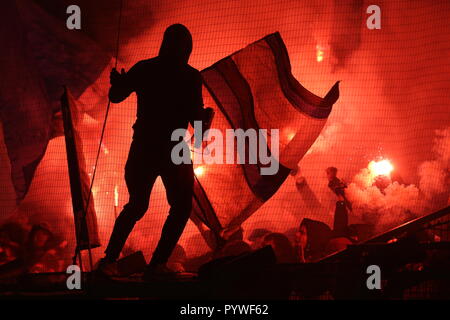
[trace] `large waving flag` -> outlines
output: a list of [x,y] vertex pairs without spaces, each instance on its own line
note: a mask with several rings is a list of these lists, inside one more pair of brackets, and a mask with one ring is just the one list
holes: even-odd
[[[199,226],[199,221],[210,228],[217,239],[225,240],[237,230],[244,221],[266,201],[273,196],[289,174],[290,170],[296,168],[298,163],[319,135],[339,95],[338,82],[333,86],[324,98],[320,98],[306,89],[293,77],[287,50],[279,33],[273,33],[224,58],[201,72],[203,77],[205,105],[214,109],[216,113],[212,127],[224,132],[228,129],[268,129],[266,148],[271,149],[270,129],[279,129],[279,169],[275,175],[260,175],[260,164],[201,164],[201,169],[196,169],[197,175],[192,220]],[[237,151],[224,149],[224,153]]]
[[2,121],[3,133],[11,165],[11,178],[16,194],[17,203],[23,200],[28,191],[37,167],[44,155],[50,139],[62,132],[54,132],[60,121],[60,97],[62,93],[62,84],[70,84],[75,97],[80,96],[83,91],[92,84],[110,60],[110,56],[95,43],[83,34],[68,30],[63,22],[56,19],[44,11],[35,2],[23,0],[5,1],[2,11],[3,15],[0,21],[0,43],[4,44],[0,58],[0,68],[2,72],[2,80],[0,84],[0,120]]
[[27,193],[37,166],[44,155],[51,133],[52,112],[50,103],[43,80],[35,66],[27,42],[25,27],[19,17],[19,11],[14,1],[6,1],[2,9],[6,13],[0,21],[0,42],[4,44],[0,58],[0,68],[2,72],[2,81],[0,81],[0,118],[2,122],[4,138],[11,164],[11,177],[16,194],[17,203],[21,201]]
[[[219,61],[203,71],[205,105],[214,108],[216,113],[213,126],[223,132],[227,129],[268,129],[267,148],[271,149],[270,129],[280,129],[279,169],[275,175],[260,175],[261,164],[213,164],[203,165],[196,178],[195,193],[192,219],[202,231],[206,225],[218,239],[226,239],[252,214],[277,191],[289,173],[296,165],[316,139],[323,127],[339,94],[338,85],[334,86],[323,99],[306,90],[292,75],[288,54],[280,35],[275,32]],[[0,60],[5,80],[0,85],[0,112],[6,144],[11,162],[12,178],[19,202],[25,196],[30,185],[36,168],[44,154],[49,140],[54,136],[55,115],[59,109],[59,98],[62,83],[69,84],[76,98],[92,83],[110,60],[109,55],[104,52],[92,41],[80,33],[68,35],[61,25],[35,4],[28,5],[24,0],[9,1],[4,10],[8,19],[1,21],[0,41],[8,44]],[[17,26],[17,35],[12,36],[8,30],[10,25]],[[39,43],[51,43],[56,45],[43,46]]]

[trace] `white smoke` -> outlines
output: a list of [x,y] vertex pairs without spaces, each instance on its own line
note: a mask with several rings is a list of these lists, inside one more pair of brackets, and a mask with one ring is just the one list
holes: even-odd
[[376,225],[379,231],[386,229],[404,221],[413,216],[420,202],[420,193],[418,188],[414,185],[406,185],[395,182],[391,182],[383,191],[373,184],[374,180],[373,175],[368,168],[364,168],[354,178],[352,183],[349,184],[347,193],[350,200],[353,204],[353,213],[359,216],[363,220]]
[[449,192],[450,181],[449,177],[450,151],[450,127],[443,130],[436,130],[436,135],[432,149],[435,158],[424,162],[418,167],[419,182],[417,186],[410,184],[403,184],[396,181],[388,180],[387,186],[383,189],[378,187],[375,182],[377,176],[371,169],[370,165],[362,170],[354,177],[347,190],[347,194],[350,200],[353,204],[353,213],[364,221],[375,224],[378,230],[381,231],[415,217],[438,209],[450,203]]
[[446,195],[448,196],[449,183],[450,155],[450,126],[442,130],[436,130],[436,136],[434,140],[434,144],[432,150],[435,158],[431,160],[423,162],[419,167],[419,171],[418,173],[420,178],[419,185],[420,189],[423,193],[426,199],[431,200]]

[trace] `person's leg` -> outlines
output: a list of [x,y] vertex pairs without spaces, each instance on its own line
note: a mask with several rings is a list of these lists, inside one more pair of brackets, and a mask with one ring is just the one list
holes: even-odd
[[170,206],[169,214],[166,220],[161,233],[161,237],[151,259],[149,267],[165,264],[168,260],[178,241],[183,231],[190,216],[192,205],[194,176],[192,164],[183,164],[177,165],[171,164],[162,169],[161,173],[161,177],[166,189],[167,198]]
[[129,201],[117,218],[105,253],[105,260],[114,261],[118,258],[123,247],[136,222],[143,217],[148,208],[151,191],[155,181],[158,175],[156,166],[152,165],[148,160],[144,153],[137,144],[133,142],[130,151],[125,169],[125,179],[129,194]]
[[337,201],[336,204],[334,218],[333,228],[334,236],[340,237],[345,236],[347,236],[348,226],[348,214],[345,202],[343,201]]

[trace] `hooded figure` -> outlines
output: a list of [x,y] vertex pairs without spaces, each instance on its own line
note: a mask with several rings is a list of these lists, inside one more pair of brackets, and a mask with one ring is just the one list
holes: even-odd
[[159,53],[159,57],[163,57],[168,59],[175,63],[187,64],[192,50],[192,37],[188,29],[184,26],[180,24],[174,24],[167,28],[164,34],[163,40],[160,49]]
[[154,275],[171,274],[166,264],[182,233],[189,218],[192,206],[193,185],[194,179],[192,163],[175,164],[170,157],[173,146],[181,142],[171,140],[172,131],[180,128],[187,129],[189,122],[193,125],[195,120],[203,120],[206,113],[203,108],[202,89],[202,79],[199,71],[188,65],[188,60],[192,50],[192,38],[188,29],[183,25],[175,24],[166,29],[158,56],[136,63],[127,73],[123,69],[120,74],[113,68],[110,79],[111,85],[109,96],[112,103],[118,103],[124,100],[134,91],[137,96],[137,119],[133,126],[134,135],[125,169],[125,178],[130,197],[128,202],[116,220],[108,246],[105,252],[106,256],[100,262],[98,270],[107,275],[114,273],[114,263],[119,256],[127,238],[137,221],[142,218],[148,208],[151,191],[156,178],[160,175],[164,184],[170,209],[169,215],[163,227],[160,240],[154,252],[146,274],[151,279]]
[[202,86],[202,79],[199,71],[188,65],[188,60],[192,50],[192,38],[188,29],[180,24],[174,24],[166,29],[158,56],[150,59],[137,62],[126,74],[123,69],[120,75],[114,68],[111,74],[111,88],[109,94],[110,102],[117,103],[122,101],[134,91],[137,95],[138,102],[137,111],[137,119],[134,125],[134,139],[144,140],[148,144],[161,146],[170,144],[170,138],[173,131],[178,128],[187,128],[189,121],[201,120],[203,115]]
[[318,221],[306,218],[304,218],[300,225],[300,232],[304,237],[305,243],[301,243],[304,247],[304,257],[305,261],[310,262],[314,262],[325,256],[327,253],[327,247],[329,242],[332,237],[332,230],[325,223]]

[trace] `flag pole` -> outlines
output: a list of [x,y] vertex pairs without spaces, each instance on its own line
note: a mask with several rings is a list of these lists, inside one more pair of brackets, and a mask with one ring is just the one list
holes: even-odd
[[[65,141],[69,176],[72,204],[74,215],[74,219],[76,239],[76,244],[75,253],[73,259],[73,264],[76,264],[76,260],[78,256],[80,269],[83,270],[82,256],[81,251],[81,246],[80,242],[83,235],[83,225],[88,229],[87,224],[85,219],[86,215],[83,197],[82,184],[80,174],[80,170],[75,140],[75,133],[74,131],[67,88],[64,85],[64,92],[61,101],[61,108],[63,119]],[[89,231],[85,230],[85,235],[89,236]]]
[[[92,190],[96,174],[98,162],[100,155],[101,148],[105,130],[109,112],[111,103],[110,99],[108,99],[107,107],[106,108],[105,117],[102,128],[99,145],[98,148],[95,163],[93,172],[88,196],[85,209],[84,214],[87,212],[91,198],[92,194]],[[118,29],[116,41],[115,65],[115,68],[117,68],[119,51],[120,35],[122,18],[123,4],[123,0],[120,0],[119,18],[118,23]],[[93,265],[91,251],[91,245],[89,240],[88,243],[88,249],[90,265],[90,270],[93,271]],[[81,253],[80,256],[81,258]]]

